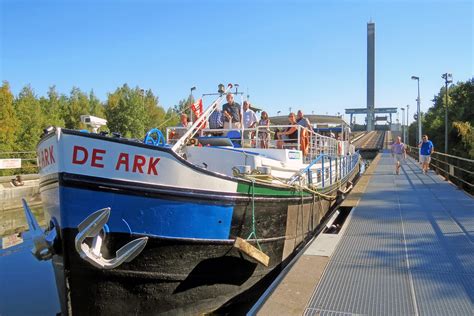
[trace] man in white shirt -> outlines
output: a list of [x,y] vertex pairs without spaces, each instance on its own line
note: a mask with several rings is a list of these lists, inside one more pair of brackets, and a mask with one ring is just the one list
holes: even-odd
[[244,127],[247,128],[255,128],[256,125],[258,121],[257,117],[254,111],[250,109],[250,103],[249,105],[248,101],[244,101],[243,105],[244,115]]
[[[243,114],[243,120],[244,128],[246,129],[251,128],[255,128],[258,122],[257,116],[256,115],[254,111],[250,109],[250,103],[247,102],[249,101],[244,101],[243,106],[244,113]],[[253,139],[255,135],[255,132],[244,131],[244,139],[249,140]]]

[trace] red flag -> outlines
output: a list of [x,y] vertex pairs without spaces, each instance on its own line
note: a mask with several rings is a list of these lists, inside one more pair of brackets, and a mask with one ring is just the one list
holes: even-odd
[[199,99],[196,103],[192,104],[191,108],[193,112],[196,117],[196,119],[200,117],[201,116],[203,112],[203,108],[202,99]]
[[[196,118],[196,121],[203,113],[203,108],[202,99],[199,99],[196,103],[192,104],[191,108]],[[205,119],[198,127],[200,129],[206,128],[207,122]]]

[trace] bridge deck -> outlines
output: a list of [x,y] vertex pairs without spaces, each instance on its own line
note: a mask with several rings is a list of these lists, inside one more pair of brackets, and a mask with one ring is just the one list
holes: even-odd
[[304,315],[339,315],[350,313],[373,315],[474,315],[474,199],[434,174],[423,175],[416,162],[410,159],[403,167],[401,175],[394,175],[393,159],[384,152],[367,187],[352,215],[343,235],[305,309]]

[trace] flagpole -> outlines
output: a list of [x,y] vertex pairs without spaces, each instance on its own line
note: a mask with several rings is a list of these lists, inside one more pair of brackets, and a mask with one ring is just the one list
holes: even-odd
[[211,104],[202,114],[192,125],[184,135],[173,145],[171,149],[176,152],[178,150],[185,145],[188,138],[192,138],[196,133],[194,130],[205,120],[207,120],[209,115],[214,111],[217,106],[222,100],[223,98],[226,94],[233,86],[232,84],[228,84],[228,85],[225,91],[213,102]]

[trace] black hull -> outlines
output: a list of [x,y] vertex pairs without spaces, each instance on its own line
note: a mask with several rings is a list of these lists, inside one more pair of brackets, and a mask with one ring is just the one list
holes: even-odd
[[[297,201],[283,198],[270,201],[254,202],[259,214],[256,221],[257,234],[263,252],[270,257],[270,263],[267,268],[234,248],[232,239],[238,236],[246,238],[252,230],[251,202],[247,201],[236,201],[231,225],[230,238],[226,240],[214,240],[150,236],[147,245],[141,254],[132,261],[111,270],[102,270],[94,267],[79,257],[74,246],[74,239],[77,233],[76,229],[62,229],[58,253],[53,260],[61,302],[62,314],[67,315],[147,315],[166,314],[195,315],[214,311],[220,307],[241,300],[256,299],[260,290],[276,275],[321,228],[322,224],[336,202],[325,200],[315,196]],[[128,242],[140,236],[121,233],[109,233],[102,248],[105,257],[114,255],[115,251]],[[337,194],[335,188],[325,194]],[[357,175],[357,171],[351,175],[351,180]]]

